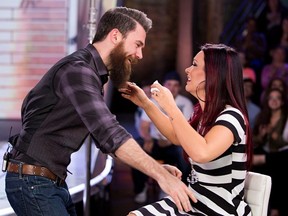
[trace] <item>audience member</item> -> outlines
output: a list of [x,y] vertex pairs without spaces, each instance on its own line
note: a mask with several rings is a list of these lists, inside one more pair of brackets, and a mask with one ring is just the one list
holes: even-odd
[[[183,156],[183,151],[181,146],[177,146],[172,144],[167,138],[163,136],[151,121],[147,114],[144,112],[142,112],[140,120],[139,129],[139,133],[143,140],[143,149],[151,155],[154,159],[163,161],[166,164],[176,165],[180,170],[183,174],[182,180],[185,181],[188,176],[189,163],[186,162]],[[173,96],[178,107],[186,118],[187,120],[190,118],[193,111],[193,105],[190,99],[180,94],[181,86],[181,81],[180,77],[177,72],[173,71],[166,74],[163,81],[163,85],[170,90]],[[144,176],[141,172],[135,169],[132,169],[132,176],[134,184],[134,191],[136,195],[134,200],[138,203],[142,203],[146,202],[147,198],[147,186],[146,182],[148,178]],[[159,197],[160,199],[163,195],[162,191],[160,191]],[[152,101],[156,102],[152,98]]]
[[251,129],[253,129],[255,122],[256,117],[260,111],[260,107],[255,103],[252,101],[252,97],[254,93],[254,83],[253,79],[249,78],[244,78],[243,82],[244,86],[244,96],[245,94],[246,103],[249,119]]
[[[287,16],[283,19],[282,24],[282,26],[280,40],[279,44],[284,47],[285,47],[286,51],[288,50],[288,16]],[[286,62],[288,59],[286,55],[286,57]]]
[[278,77],[282,79],[287,83],[288,83],[288,64],[286,61],[285,63],[286,55],[286,51],[284,47],[280,46],[276,47],[277,48],[272,49],[270,53],[272,57],[272,59],[271,63],[267,64],[263,67],[261,75],[261,79],[262,91],[266,89],[270,80],[276,77]]
[[254,69],[250,67],[249,66],[247,62],[246,56],[244,51],[238,51],[238,53],[243,69],[243,79],[248,78],[252,79],[253,82],[256,83],[256,78],[257,80],[256,75]]
[[237,36],[233,45],[237,50],[241,50],[245,53],[248,65],[254,69],[256,73],[260,72],[263,66],[264,61],[267,47],[266,36],[261,32],[257,30],[257,23],[255,18],[253,17],[248,17],[246,23],[245,29],[241,35]]
[[245,53],[242,51],[238,51],[238,53],[240,60],[242,64],[243,70],[243,80],[247,79],[251,79],[253,83],[253,92],[251,96],[249,96],[252,101],[256,104],[259,104],[259,100],[261,92],[261,88],[259,88],[257,87],[261,85],[258,81],[260,78],[260,76],[256,77],[256,73],[255,73],[254,69],[248,66]]
[[274,78],[272,78],[268,84],[268,87],[262,92],[261,99],[261,103],[263,102],[265,97],[266,97],[265,94],[266,96],[269,92],[271,88],[272,89],[276,88],[284,92],[285,95],[286,93],[286,97],[288,101],[288,88],[287,84],[282,78],[276,77]]
[[288,142],[283,139],[283,135],[284,129],[287,124],[288,110],[286,95],[284,92],[276,88],[269,90],[265,98],[262,108],[256,119],[253,134],[254,149],[253,166],[253,171],[264,173],[270,175],[272,178],[272,187],[270,199],[271,216],[287,215],[287,210],[285,214],[281,212],[287,209],[287,204],[279,199],[284,192],[288,192],[287,182],[283,181],[282,171],[274,167],[283,165],[288,162]]
[[[137,108],[134,115],[134,125],[137,132],[136,138],[139,142],[138,137],[142,142],[142,139],[140,135],[140,121],[143,110],[141,107],[137,107]],[[151,99],[151,94],[150,89],[151,83],[148,82],[150,81],[143,81],[140,86],[143,90],[149,99],[150,97]]]

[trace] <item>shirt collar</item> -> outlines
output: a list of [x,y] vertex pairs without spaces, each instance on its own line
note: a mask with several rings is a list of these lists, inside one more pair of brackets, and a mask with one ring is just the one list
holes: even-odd
[[93,57],[94,67],[95,65],[96,70],[99,75],[101,79],[102,84],[103,86],[106,82],[107,84],[109,74],[107,69],[101,57],[100,56],[99,52],[97,50],[92,44],[88,44],[86,47],[86,49],[90,52]]

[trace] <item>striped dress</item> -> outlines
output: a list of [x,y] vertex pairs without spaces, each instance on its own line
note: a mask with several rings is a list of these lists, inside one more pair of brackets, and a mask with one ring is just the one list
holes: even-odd
[[251,215],[251,210],[247,203],[243,200],[244,194],[244,182],[247,171],[245,167],[247,158],[245,151],[246,140],[244,119],[242,113],[238,110],[228,105],[221,113],[215,122],[215,125],[222,125],[230,129],[234,136],[234,142],[229,148],[229,149],[220,156],[212,161],[202,164],[194,162],[190,157],[189,159],[191,166],[191,173],[188,180],[190,189],[192,190],[198,201],[197,203],[192,203],[192,210],[189,212],[179,212],[171,197],[166,197],[159,201],[142,207],[132,212],[138,216],[146,215],[147,216],[154,215],[159,216],[172,215],[170,216],[191,215],[224,216],[228,215],[239,216]]

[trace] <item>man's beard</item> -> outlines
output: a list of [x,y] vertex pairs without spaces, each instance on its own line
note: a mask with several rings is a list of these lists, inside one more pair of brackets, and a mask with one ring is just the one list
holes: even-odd
[[129,56],[127,58],[126,54],[124,50],[124,43],[120,42],[111,52],[109,56],[110,57],[109,72],[110,79],[112,80],[113,84],[116,88],[118,88],[130,79],[132,68],[131,69],[131,64],[133,64],[137,62],[138,61],[135,57]]

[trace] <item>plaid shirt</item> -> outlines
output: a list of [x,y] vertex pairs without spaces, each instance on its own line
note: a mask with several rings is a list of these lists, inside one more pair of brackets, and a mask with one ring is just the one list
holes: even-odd
[[111,113],[104,100],[103,86],[108,78],[108,72],[103,62],[94,46],[90,44],[84,49],[81,49],[70,55],[62,59],[51,68],[28,94],[23,102],[22,111],[22,128],[16,149],[24,153],[19,155],[15,158],[23,161],[35,164],[39,164],[48,168],[60,177],[65,177],[70,160],[71,154],[79,149],[88,135],[91,135],[96,145],[103,153],[113,153],[126,141],[132,137],[119,123],[116,119],[115,115]]

